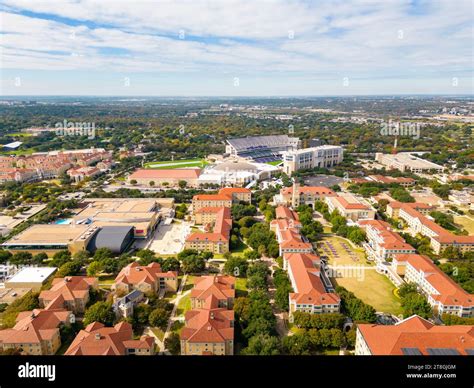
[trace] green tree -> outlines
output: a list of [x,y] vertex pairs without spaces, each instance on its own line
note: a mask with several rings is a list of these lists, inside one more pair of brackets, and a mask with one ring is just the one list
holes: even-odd
[[163,259],[162,265],[162,269],[164,272],[171,271],[177,271],[177,273],[180,269],[180,261],[173,257],[171,257],[164,260]]
[[149,321],[150,325],[164,329],[166,328],[168,321],[169,316],[169,312],[166,310],[162,308],[156,308],[150,313],[149,317]]
[[94,322],[98,322],[102,323],[107,326],[112,326],[115,320],[115,314],[111,304],[106,302],[99,301],[94,304],[87,309],[86,310],[84,316],[84,326]]
[[13,254],[9,260],[11,264],[18,265],[24,265],[28,264],[32,261],[33,255],[29,252],[17,252]]
[[279,338],[275,336],[271,336],[267,334],[257,334],[249,339],[248,346],[242,350],[241,355],[253,355],[268,356],[277,355],[281,354],[281,344]]
[[103,268],[101,262],[97,261],[92,261],[87,268],[87,272],[88,276],[95,276],[101,272],[102,272]]
[[228,274],[228,275],[240,277],[245,277],[247,272],[248,264],[246,259],[236,256],[231,256],[226,262],[224,265],[224,273]]
[[8,251],[1,249],[0,252],[0,264],[3,264],[10,260],[12,258],[12,254]]
[[177,333],[171,333],[165,340],[165,348],[173,355],[179,355],[180,353],[181,346],[180,337]]
[[77,275],[80,271],[82,266],[80,262],[76,261],[72,261],[65,263],[60,267],[59,268],[56,274],[56,277],[63,277]]
[[403,314],[405,318],[406,318],[415,314],[420,316],[424,318],[429,318],[432,313],[431,307],[428,302],[424,296],[420,294],[411,293],[402,298],[401,304],[403,309]]
[[139,326],[145,325],[149,323],[149,317],[153,309],[152,308],[149,304],[143,303],[141,303],[136,306],[135,307],[133,313],[133,320],[136,325],[141,325]]
[[37,265],[42,265],[48,258],[47,254],[45,252],[41,252],[33,256],[32,260],[32,264],[33,263]]
[[67,250],[62,250],[60,251],[55,253],[52,258],[51,265],[56,267],[60,267],[71,259],[71,253]]
[[113,256],[113,255],[112,251],[108,248],[104,247],[105,248],[101,248],[97,249],[93,256],[94,260],[98,260],[100,261],[106,259],[112,258]]

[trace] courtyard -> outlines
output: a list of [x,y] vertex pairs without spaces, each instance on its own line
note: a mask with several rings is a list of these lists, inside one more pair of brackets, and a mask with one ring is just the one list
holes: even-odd
[[175,221],[168,225],[160,224],[155,231],[153,236],[149,240],[137,241],[135,246],[139,249],[147,248],[162,256],[175,255],[182,251],[184,248],[186,238],[192,230],[190,224],[184,221]]
[[318,248],[320,255],[324,255],[328,257],[328,266],[332,275],[331,280],[334,286],[341,286],[352,292],[359,298],[366,303],[374,307],[379,312],[390,313],[394,315],[398,315],[402,312],[400,300],[394,293],[395,287],[387,277],[377,272],[375,265],[365,259],[365,254],[363,249],[358,247],[354,247],[348,240],[338,236],[325,236],[319,244]]

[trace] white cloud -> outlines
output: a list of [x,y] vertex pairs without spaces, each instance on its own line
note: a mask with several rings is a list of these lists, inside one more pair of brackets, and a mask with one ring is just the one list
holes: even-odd
[[[17,70],[63,70],[74,71],[93,70],[110,72],[239,74],[251,76],[276,74],[291,77],[296,75],[321,76],[337,79],[347,76],[353,79],[375,77],[425,78],[455,74],[470,74],[472,62],[472,15],[469,1],[458,1],[455,8],[449,0],[421,3],[414,10],[410,1],[322,1],[317,3],[298,1],[216,1],[126,1],[122,0],[50,1],[3,0],[1,17],[1,68]],[[180,30],[185,32],[184,39],[179,39]],[[22,11],[29,11],[33,16],[25,16]]]

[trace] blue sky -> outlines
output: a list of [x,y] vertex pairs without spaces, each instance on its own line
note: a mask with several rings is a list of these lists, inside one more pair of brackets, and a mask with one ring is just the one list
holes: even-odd
[[269,0],[241,1],[234,0],[154,1],[96,0],[83,1],[3,0],[0,5],[1,95],[105,95],[220,96],[400,94],[473,94],[473,10],[471,1],[458,0],[455,7],[450,0],[415,1],[396,0],[374,1],[368,0],[288,1]]

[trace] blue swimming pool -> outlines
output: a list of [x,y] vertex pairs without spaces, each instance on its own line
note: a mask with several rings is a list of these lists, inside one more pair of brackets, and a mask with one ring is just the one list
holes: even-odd
[[71,222],[71,220],[69,219],[62,219],[58,220],[54,223],[59,225],[70,224]]

